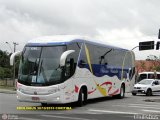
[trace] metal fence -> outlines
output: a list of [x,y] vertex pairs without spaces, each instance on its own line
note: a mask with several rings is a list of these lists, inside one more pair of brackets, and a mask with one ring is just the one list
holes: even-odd
[[16,80],[14,80],[11,78],[6,78],[4,79],[0,79],[0,86],[4,86],[13,87],[17,84],[15,84],[16,82]]

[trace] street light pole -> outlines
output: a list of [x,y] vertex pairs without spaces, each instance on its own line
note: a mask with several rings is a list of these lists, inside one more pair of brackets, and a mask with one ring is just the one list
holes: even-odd
[[136,46],[132,48],[131,51],[132,51],[136,48],[140,46]]
[[8,44],[8,45],[10,49],[12,54],[13,51],[10,44],[7,42],[4,43]]
[[13,41],[14,48],[14,52],[16,52],[16,45],[18,45],[18,43],[14,42]]

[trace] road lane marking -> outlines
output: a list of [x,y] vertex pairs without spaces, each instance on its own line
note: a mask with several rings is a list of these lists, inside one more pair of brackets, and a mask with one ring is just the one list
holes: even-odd
[[106,113],[119,114],[140,114],[138,113],[130,112],[116,111],[102,110],[93,109],[89,109],[88,111],[97,112]]
[[102,113],[98,113],[90,111],[87,111],[83,113],[86,114],[95,114],[93,115],[97,114],[101,114]]
[[59,118],[65,119],[78,120],[92,120],[94,119],[89,119],[83,118],[73,117],[61,116],[49,115],[40,115],[44,117]]
[[153,105],[141,104],[125,104],[121,105],[111,105],[114,106],[120,106],[124,107],[131,106],[147,106],[145,107],[149,106],[147,107],[152,106],[155,107],[153,106],[157,107],[157,105],[160,105],[160,104]]
[[150,104],[128,104],[132,106],[132,105],[135,106],[133,105],[138,106],[155,106],[160,105],[159,103],[157,104],[152,105],[154,104],[150,105],[152,104],[148,105]]
[[157,108],[157,106],[153,107],[141,106],[127,106],[129,107],[142,108],[147,108],[156,109],[160,109],[160,108]]
[[150,112],[151,113],[152,112],[156,113],[160,113],[160,111],[152,110],[148,110],[145,109],[141,111]]
[[127,107],[127,105],[111,105],[114,106],[118,106],[123,107]]
[[111,105],[114,106],[124,106],[122,107],[131,106],[147,106],[145,107],[149,106],[148,107],[150,106],[155,107],[153,106],[157,107],[157,105],[160,105],[160,104],[151,105],[145,104],[122,104],[120,105]]

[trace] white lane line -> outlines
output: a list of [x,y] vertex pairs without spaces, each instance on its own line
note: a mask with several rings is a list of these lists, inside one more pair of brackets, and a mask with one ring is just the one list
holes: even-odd
[[152,112],[156,113],[160,113],[160,111],[152,110],[148,110],[145,109],[141,111],[150,112],[151,113]]
[[133,106],[135,106],[133,105],[138,106],[155,106],[160,105],[159,103],[157,104],[152,105],[154,104],[151,105],[147,104],[127,104]]
[[123,107],[127,107],[127,105],[111,105],[114,106],[118,106]]
[[54,118],[58,118],[65,119],[78,120],[92,120],[90,119],[83,118],[73,117],[61,116],[49,115],[41,115],[41,116]]
[[140,114],[138,113],[130,112],[116,111],[102,110],[93,109],[89,109],[88,111],[97,112],[106,113],[119,114]]
[[86,111],[85,114],[95,114],[93,115],[97,114],[101,114],[102,113],[98,113],[90,111]]
[[151,105],[137,104],[129,104],[128,106],[126,105],[111,105],[114,106],[126,107],[130,107],[141,108],[149,108],[156,109],[160,109],[160,108],[157,108],[157,105]]
[[157,106],[153,107],[141,106],[127,106],[129,107],[142,108],[148,108],[155,109],[159,109],[160,111],[160,108],[157,108]]

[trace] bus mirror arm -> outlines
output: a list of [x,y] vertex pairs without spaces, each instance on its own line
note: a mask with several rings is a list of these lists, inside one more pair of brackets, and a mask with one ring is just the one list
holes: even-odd
[[61,67],[65,66],[65,62],[68,55],[76,51],[74,50],[68,50],[63,53],[62,54],[60,58],[60,67]]
[[20,51],[13,53],[10,57],[10,65],[13,66],[15,57],[16,56],[20,55],[22,51]]

